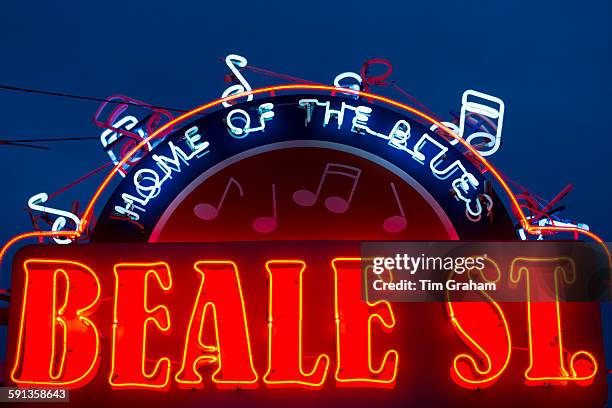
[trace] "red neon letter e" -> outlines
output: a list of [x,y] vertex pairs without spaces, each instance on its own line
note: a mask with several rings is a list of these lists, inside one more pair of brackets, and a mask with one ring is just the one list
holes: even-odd
[[392,388],[395,384],[399,356],[397,350],[387,350],[378,368],[373,368],[372,355],[372,324],[377,321],[382,327],[384,331],[390,332],[395,324],[395,320],[392,309],[387,301],[367,302],[361,298],[361,258],[337,258],[332,261],[335,281],[335,315],[336,327],[337,357],[336,381],[339,386],[384,387]]
[[170,371],[170,361],[168,357],[163,357],[156,360],[153,369],[147,369],[147,339],[149,328],[153,326],[166,335],[171,328],[169,311],[164,305],[157,305],[152,307],[148,304],[149,284],[154,281],[164,292],[168,292],[172,286],[172,280],[169,266],[164,262],[157,263],[124,263],[115,265],[114,269],[115,279],[115,295],[114,304],[111,367],[109,382],[113,388],[123,388],[165,390],[169,387]]

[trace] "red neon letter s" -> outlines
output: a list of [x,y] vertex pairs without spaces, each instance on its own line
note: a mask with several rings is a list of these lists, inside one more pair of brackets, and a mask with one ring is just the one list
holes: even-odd
[[169,311],[164,305],[157,305],[152,307],[148,304],[149,284],[153,281],[160,287],[163,292],[168,292],[172,286],[171,273],[168,264],[161,262],[156,263],[124,263],[115,265],[114,269],[115,281],[115,297],[114,301],[111,369],[108,381],[113,388],[153,389],[162,390],[168,389],[170,374],[170,360],[167,356],[157,359],[152,369],[147,369],[147,337],[150,326],[154,326],[165,335],[169,332],[171,327]]
[[372,355],[372,324],[377,321],[386,332],[390,332],[395,324],[395,320],[392,309],[389,303],[385,301],[380,301],[373,303],[364,301],[361,297],[361,258],[337,258],[332,261],[335,282],[335,310],[337,353],[337,367],[335,376],[338,386],[385,387],[393,387],[396,379],[399,355],[396,350],[387,350],[378,368],[373,368]]
[[95,375],[99,361],[99,333],[93,322],[88,318],[94,311],[97,306],[100,295],[100,283],[94,272],[82,263],[62,260],[48,260],[36,259],[24,261],[25,282],[15,364],[11,373],[11,378],[15,383],[29,385],[61,386],[74,388],[84,385]]
[[[571,284],[575,279],[575,266],[570,258],[517,258],[512,262],[510,279],[514,283],[518,283],[524,275],[526,284],[527,302],[527,313],[529,340],[529,366],[525,372],[526,384],[531,385],[543,385],[552,384],[565,385],[569,381],[574,381],[580,385],[588,385],[592,383],[598,370],[597,361],[591,353],[583,350],[571,353],[563,348],[563,335],[558,294],[561,279],[565,284]],[[553,277],[555,292],[551,298],[555,301],[541,301],[541,297],[546,294],[531,287],[538,285],[536,279],[549,278]],[[540,298],[539,302],[536,296]]]
[[[216,364],[218,367],[211,378],[218,388],[239,387],[248,387],[253,388],[257,386],[258,375],[254,369],[244,302],[237,266],[232,261],[199,261],[194,266],[200,276],[200,283],[186,335],[181,370],[174,376],[180,387],[203,387],[203,380],[197,368],[204,364]],[[211,311],[214,321],[214,345],[205,344],[204,335],[212,330],[205,325],[207,312]]]
[[[446,304],[447,311],[454,329],[458,335],[473,352],[475,356],[465,353],[455,356],[451,369],[451,377],[456,384],[469,389],[477,389],[489,387],[499,379],[508,366],[511,357],[512,343],[509,326],[503,310],[485,291],[481,291],[482,295],[486,298],[487,302],[453,302],[449,300]],[[501,272],[498,265],[491,258],[486,259],[493,267],[498,281],[501,277]],[[482,280],[491,281],[486,278],[484,270],[480,272]],[[472,279],[468,271],[467,278]]]
[[454,358],[451,370],[451,377],[455,383],[465,388],[472,389],[485,388],[495,383],[501,376],[507,367],[511,354],[511,340],[509,328],[503,310],[496,302],[489,298],[489,302],[447,302],[447,310],[453,327],[459,336],[474,353],[476,357],[466,353],[459,354]]
[[268,339],[268,369],[263,379],[268,386],[275,387],[292,387],[321,388],[326,378],[329,365],[329,357],[323,353],[319,355],[310,372],[304,372],[303,367],[302,340],[302,274],[306,266],[302,260],[273,260],[266,263],[269,280]]

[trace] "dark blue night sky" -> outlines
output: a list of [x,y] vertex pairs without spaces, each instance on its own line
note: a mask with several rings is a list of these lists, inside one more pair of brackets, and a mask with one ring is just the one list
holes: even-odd
[[[498,96],[507,103],[502,148],[491,160],[507,175],[548,199],[570,182],[576,187],[564,202],[567,216],[588,225],[607,240],[612,240],[610,163],[612,128],[611,104],[612,92],[612,1],[459,1],[455,2],[415,1],[253,1],[249,2],[219,1],[182,2],[149,0],[113,2],[57,1],[4,1],[0,6],[0,83],[11,85],[102,97],[118,92],[154,104],[188,109],[218,97],[227,85],[222,80],[227,67],[217,59],[229,53],[243,54],[253,65],[329,84],[340,71],[358,70],[365,59],[379,56],[393,61],[393,79],[439,115],[447,117],[449,110],[459,108],[462,91],[471,88]],[[0,242],[32,227],[24,209],[31,194],[54,191],[108,160],[98,141],[53,144],[49,152],[0,145],[0,171],[2,183]],[[97,103],[4,91],[0,90],[0,139],[99,136],[100,130],[90,122]],[[54,203],[63,208],[76,198],[84,202],[95,185],[92,181],[63,195]],[[270,84],[270,79],[246,72],[252,86]],[[2,265],[0,287],[9,285],[7,262]]]

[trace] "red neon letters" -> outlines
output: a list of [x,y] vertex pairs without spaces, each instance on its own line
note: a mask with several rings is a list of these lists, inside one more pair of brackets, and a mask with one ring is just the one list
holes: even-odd
[[335,378],[339,385],[354,386],[370,386],[374,384],[391,387],[395,383],[399,356],[397,351],[391,349],[385,353],[379,365],[376,369],[372,360],[372,335],[373,323],[378,323],[385,330],[390,331],[395,325],[395,320],[393,312],[389,303],[384,301],[374,303],[364,302],[361,296],[361,288],[362,282],[359,278],[361,273],[361,258],[337,258],[332,261],[335,280],[335,303],[336,343],[337,349],[336,353],[337,363]]
[[[110,354],[109,385],[115,389],[166,390],[174,384],[179,387],[253,388],[262,384],[268,387],[319,389],[332,380],[336,386],[394,388],[400,360],[397,341],[392,334],[397,323],[393,309],[387,301],[369,302],[362,298],[361,258],[335,258],[331,263],[333,290],[333,312],[322,326],[330,330],[303,332],[302,320],[312,312],[303,302],[303,282],[313,278],[304,260],[269,260],[260,271],[250,270],[268,283],[268,298],[260,299],[267,312],[267,332],[261,327],[254,333],[249,326],[249,306],[245,300],[238,266],[230,260],[197,261],[190,272],[200,285],[194,285],[190,310],[172,310],[173,280],[171,267],[164,262],[115,264],[113,276],[106,276],[107,297],[101,299],[102,282],[94,271],[79,262],[57,259],[30,259],[23,263],[24,280],[18,333],[15,343],[15,357],[10,376],[14,383],[25,386],[38,385],[78,388],[89,382],[98,373],[102,354]],[[593,381],[598,370],[596,358],[588,351],[569,352],[564,347],[560,302],[526,302],[528,345],[514,345],[506,315],[500,305],[484,294],[486,302],[446,302],[452,328],[469,350],[455,356],[450,366],[451,378],[461,387],[472,389],[489,387],[501,378],[509,364],[513,349],[523,349],[529,352],[529,365],[524,373],[527,385],[579,383],[586,386]],[[512,267],[509,279],[516,284],[524,282],[529,295],[534,286],[529,270],[552,260],[520,259]],[[105,300],[112,319],[109,327],[101,327],[93,314]],[[314,335],[326,335],[335,349],[315,350],[307,339]],[[573,271],[558,265],[554,272],[555,286],[571,281]],[[252,341],[267,344],[265,361],[255,361]],[[401,364],[411,364],[407,354]]]
[[[569,381],[573,381],[580,385],[589,385],[593,380],[598,369],[595,357],[589,351],[580,351],[572,353],[564,349],[562,323],[560,307],[557,295],[562,284],[571,284],[575,279],[575,266],[570,258],[517,258],[512,264],[510,275],[511,281],[515,283],[525,281],[527,296],[527,311],[529,350],[529,366],[525,372],[526,383],[530,385],[551,384],[565,384]],[[552,272],[553,287],[555,291],[555,302],[533,302],[535,282],[530,272],[539,268]],[[537,276],[547,276],[539,272]]]
[[[253,366],[250,339],[244,302],[237,265],[230,261],[200,261],[193,266],[200,275],[201,282],[193,309],[186,336],[181,368],[175,379],[181,387],[201,387],[204,383],[197,367],[206,364],[214,364],[218,368],[211,377],[218,387],[256,387],[258,376]],[[211,345],[206,343],[207,323],[212,324]],[[206,317],[210,312],[210,320]]]
[[[169,386],[170,361],[167,357],[155,358],[153,369],[147,369],[147,360],[152,357],[147,349],[147,342],[154,328],[163,333],[169,333],[171,324],[169,310],[163,305],[151,306],[149,300],[150,292],[157,289],[167,293],[172,288],[172,280],[169,267],[165,262],[156,263],[125,263],[116,265],[114,269],[115,283],[115,292],[113,314],[112,352],[109,382],[113,388],[140,388],[165,389]],[[149,287],[153,282],[158,286],[154,289]]]
[[451,370],[451,378],[460,386],[470,389],[485,388],[495,383],[501,376],[505,370],[510,360],[512,344],[508,325],[503,311],[499,305],[491,299],[490,303],[486,302],[447,302],[447,310],[453,326],[459,336],[474,353],[475,357],[466,353],[459,354],[454,358]]
[[[38,385],[52,385],[76,388],[86,383],[95,375],[99,360],[99,343],[100,339],[98,329],[88,317],[96,310],[100,295],[100,283],[94,272],[83,264],[70,261],[37,259],[24,262],[25,282],[15,364],[11,373],[12,380],[17,384]],[[66,357],[70,349],[70,358]]]
[[329,365],[329,357],[324,354],[318,356],[311,370],[307,373],[303,369],[302,331],[302,274],[306,266],[305,261],[295,260],[276,260],[265,263],[269,279],[268,322],[268,367],[263,379],[266,384],[271,387],[284,387],[291,386],[309,388],[321,388],[326,378]]

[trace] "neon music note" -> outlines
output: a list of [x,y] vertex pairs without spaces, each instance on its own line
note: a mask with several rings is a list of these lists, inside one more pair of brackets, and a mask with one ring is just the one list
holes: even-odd
[[277,214],[276,195],[276,188],[275,184],[272,184],[272,204],[273,216],[262,216],[255,219],[252,224],[252,228],[257,232],[262,233],[268,233],[273,231],[277,228],[278,224]]
[[305,189],[294,192],[293,199],[296,204],[306,207],[314,205],[317,201],[322,188],[325,182],[327,175],[338,175],[349,178],[353,180],[351,190],[347,198],[336,196],[331,196],[326,199],[324,203],[326,208],[330,211],[336,213],[344,213],[348,209],[361,174],[361,170],[355,167],[334,163],[327,163],[315,193]]
[[218,215],[222,207],[226,197],[232,184],[234,184],[238,190],[240,197],[243,197],[243,190],[241,185],[232,177],[230,177],[227,183],[224,191],[216,207],[209,203],[203,203],[197,204],[194,208],[194,214],[199,218],[203,220],[209,221],[215,219]]
[[384,230],[388,232],[393,233],[401,232],[406,227],[407,223],[406,217],[394,183],[391,181],[390,185],[393,192],[400,215],[396,215],[388,217],[383,223]]

